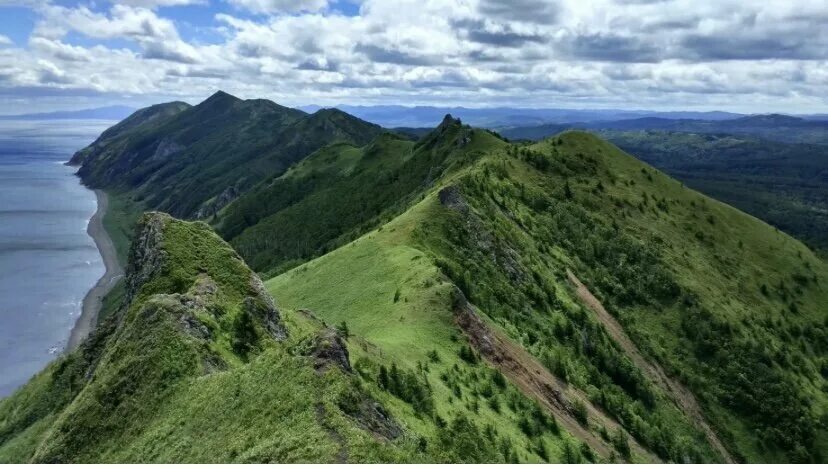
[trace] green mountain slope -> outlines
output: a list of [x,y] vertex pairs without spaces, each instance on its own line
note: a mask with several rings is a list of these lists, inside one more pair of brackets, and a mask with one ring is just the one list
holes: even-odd
[[700,191],[758,217],[822,251],[828,250],[828,146],[808,144],[771,142],[744,136],[699,134],[655,131],[601,131],[600,135],[622,148]]
[[[501,146],[479,156],[471,166],[437,183],[422,203],[366,237],[267,282],[269,290],[289,308],[310,308],[326,321],[347,320],[350,329],[380,349],[387,360],[413,364],[427,355],[432,344],[450,344],[439,339],[458,312],[451,299],[428,293],[436,285],[455,284],[488,321],[619,423],[643,446],[665,460],[819,461],[824,459],[826,397],[824,384],[828,269],[807,247],[751,217],[698,194],[592,136],[574,131],[530,147]],[[583,294],[579,281],[584,281],[593,294]]]
[[[295,162],[327,144],[339,141],[363,145],[382,131],[379,127],[335,110],[321,110],[311,115],[264,100],[241,100],[221,91],[201,103],[174,113],[166,113],[154,119],[141,119],[138,123],[113,130],[114,135],[79,152],[71,162],[81,164],[78,173],[84,182],[93,187],[127,193],[146,208],[165,211],[174,215],[189,218],[206,218],[263,179],[282,172]],[[136,112],[137,117],[152,112],[153,108]],[[180,104],[172,103],[163,107],[179,109]]]
[[[705,194],[743,210],[804,241],[823,254],[828,246],[828,149],[827,142],[803,137],[786,125],[800,124],[798,129],[826,137],[826,124],[782,116],[756,116],[748,118],[717,123],[708,121],[708,126],[684,127],[677,121],[658,119],[594,124],[594,132],[621,148]],[[501,129],[509,138],[539,140],[572,128],[589,128],[592,124],[551,124],[537,127]],[[728,133],[750,123],[787,138],[773,140],[772,135],[741,133]]]
[[448,115],[441,125],[416,143],[395,134],[383,134],[364,147],[345,144],[328,146],[310,156],[283,175],[256,187],[223,210],[213,222],[222,236],[229,241],[257,271],[279,270],[288,265],[312,258],[354,238],[404,210],[436,181],[452,173],[482,152],[504,143],[485,131],[470,129]]
[[398,436],[399,429],[357,385],[335,332],[293,329],[289,339],[283,321],[258,279],[229,247],[205,225],[185,223],[160,214],[146,214],[139,224],[128,267],[126,301],[78,351],[57,360],[11,397],[0,402],[0,460],[7,462],[224,461],[271,462],[351,460],[355,461],[396,460],[404,452],[388,442]]
[[[145,216],[134,239],[126,287],[106,300],[105,322],[79,351],[56,362],[0,406],[0,461],[186,461],[661,462],[824,462],[827,452],[828,266],[802,243],[744,213],[701,195],[591,134],[570,131],[533,145],[514,144],[450,118],[416,142],[390,132],[347,142],[361,125],[343,113],[330,110],[299,118],[287,126],[305,129],[291,137],[296,141],[317,133],[340,136],[260,178],[208,218],[227,244],[202,223],[183,223],[159,214]],[[84,167],[132,197],[160,182],[159,170],[140,185],[131,185],[128,178],[148,169],[139,157],[135,172],[114,170],[133,157],[111,145]],[[195,133],[188,113],[204,105],[214,117],[226,112],[249,116],[250,104],[221,95],[166,119],[169,127]],[[232,247],[257,271],[273,276],[262,287]],[[195,140],[192,156],[209,160],[210,151]],[[114,140],[128,142],[138,134],[133,129]],[[182,163],[182,177],[200,166]],[[271,308],[265,288],[280,306]]]
[[189,104],[181,102],[171,102],[150,106],[150,107],[138,110],[122,121],[106,130],[89,146],[75,153],[68,163],[71,165],[80,165],[84,163],[88,157],[102,151],[104,147],[120,136],[138,127],[163,121],[189,108]]

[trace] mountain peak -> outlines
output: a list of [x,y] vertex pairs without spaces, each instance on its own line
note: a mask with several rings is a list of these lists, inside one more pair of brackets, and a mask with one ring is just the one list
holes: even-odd
[[313,113],[312,112],[312,116],[316,116],[322,118],[337,116],[346,116],[350,118],[357,118],[346,112],[334,107],[335,108],[322,108]]
[[241,99],[234,96],[221,90],[219,90],[202,102],[201,104],[222,102],[227,103],[233,103],[242,101]]
[[462,121],[458,118],[454,118],[451,114],[446,114],[438,127],[445,127],[455,125],[462,125]]

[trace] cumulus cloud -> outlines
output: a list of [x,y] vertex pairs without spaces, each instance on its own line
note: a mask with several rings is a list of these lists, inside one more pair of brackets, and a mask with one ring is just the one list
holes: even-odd
[[828,11],[811,0],[748,2],[737,0],[591,0],[517,0],[513,3],[490,0],[361,0],[356,16],[339,13],[338,3],[325,0],[232,0],[196,7],[211,8],[207,28],[215,35],[211,41],[199,40],[182,18],[168,16],[166,6],[201,2],[189,0],[129,0],[96,6],[41,4],[33,7],[38,19],[26,46],[0,46],[1,84],[4,89],[50,90],[172,97],[196,101],[219,87],[246,97],[268,97],[289,105],[355,103],[448,103],[464,105],[569,106],[731,107],[742,102],[745,108],[773,105],[779,108],[826,110],[828,84]]
[[328,6],[328,0],[229,0],[229,2],[239,8],[247,10],[254,13],[271,14],[285,13],[314,12],[320,11]]
[[195,47],[181,40],[175,25],[171,20],[161,17],[155,12],[149,9],[118,4],[112,7],[108,15],[92,11],[88,7],[70,8],[54,5],[49,5],[41,9],[42,17],[34,29],[34,37],[49,40],[60,38],[71,32],[79,33],[91,38],[106,39],[126,38],[135,41],[144,51],[145,58],[167,60],[188,63],[195,63],[199,61],[199,55]]
[[116,0],[110,0],[112,3],[154,9],[160,7],[191,5],[204,5],[209,2],[206,0]]
[[57,40],[48,39],[43,37],[33,37],[28,44],[33,50],[51,58],[71,62],[90,62],[94,56],[91,51],[83,47],[69,45]]
[[4,35],[0,34],[0,46],[9,45],[13,44],[13,42],[11,40],[11,39]]
[[506,2],[498,0],[481,0],[478,6],[481,13],[488,17],[517,21],[535,23],[552,24],[557,20],[560,10],[560,2],[552,0],[513,0]]

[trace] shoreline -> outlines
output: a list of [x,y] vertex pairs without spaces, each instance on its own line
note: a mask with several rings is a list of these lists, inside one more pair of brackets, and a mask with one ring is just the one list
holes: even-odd
[[102,306],[102,299],[112,288],[117,280],[123,276],[123,270],[119,263],[113,242],[103,225],[103,218],[108,209],[109,200],[107,195],[103,190],[94,190],[97,200],[97,210],[90,219],[87,228],[87,232],[94,241],[102,257],[105,268],[105,273],[87,293],[83,300],[81,313],[72,329],[64,351],[66,353],[74,351],[96,326],[98,315]]

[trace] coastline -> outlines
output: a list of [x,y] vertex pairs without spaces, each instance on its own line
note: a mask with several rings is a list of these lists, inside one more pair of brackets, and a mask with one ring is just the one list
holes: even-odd
[[102,305],[102,299],[112,288],[117,280],[123,276],[123,270],[118,261],[116,251],[112,240],[103,225],[103,219],[110,203],[107,194],[102,190],[94,190],[97,200],[97,209],[94,215],[90,218],[87,228],[87,232],[93,239],[102,257],[105,267],[105,273],[89,291],[83,299],[81,314],[72,329],[65,349],[66,353],[74,351],[96,326],[98,315]]

